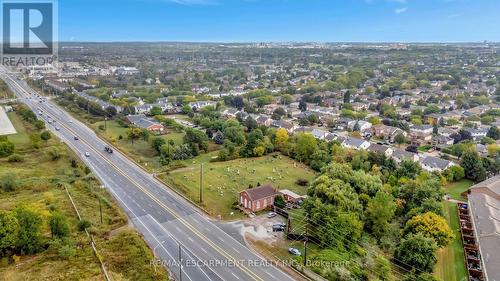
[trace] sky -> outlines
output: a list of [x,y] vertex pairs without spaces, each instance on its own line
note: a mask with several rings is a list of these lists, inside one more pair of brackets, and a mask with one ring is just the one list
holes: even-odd
[[176,41],[199,42],[391,42],[470,42],[489,41],[500,42],[500,0],[59,0],[59,41],[97,41],[101,42],[124,41]]

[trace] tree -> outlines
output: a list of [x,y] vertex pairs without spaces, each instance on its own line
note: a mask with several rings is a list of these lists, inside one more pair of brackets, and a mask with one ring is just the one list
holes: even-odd
[[303,100],[302,99],[299,103],[298,108],[299,106],[299,108],[302,112],[307,111],[307,103]]
[[376,117],[377,116],[373,116],[369,118],[368,121],[369,122],[373,125],[377,125],[381,124],[381,122],[380,118]]
[[351,93],[349,90],[345,92],[343,98],[344,105],[345,104],[349,104],[351,101]]
[[468,148],[464,150],[461,157],[460,166],[464,169],[466,178],[476,181],[483,181],[487,176],[487,172],[483,165],[480,157],[476,150],[472,147],[473,148]]
[[69,234],[70,230],[65,216],[58,212],[53,212],[49,219],[49,227],[51,232],[52,238],[60,238],[67,237]]
[[397,169],[395,175],[399,178],[405,178],[414,179],[421,171],[422,170],[420,164],[416,162],[409,160],[403,160]]
[[38,252],[42,249],[42,245],[43,245],[41,232],[42,218],[35,212],[30,210],[23,207],[17,207],[15,210],[15,215],[18,221],[19,227],[18,238],[16,242],[16,249],[22,254],[33,254]]
[[19,230],[19,225],[17,219],[13,213],[1,210],[0,213],[0,256],[4,256],[10,252],[14,251],[16,244],[17,239]]
[[487,133],[487,136],[495,140],[496,140],[500,139],[500,131],[496,126],[492,126],[492,128],[491,126]]
[[431,238],[425,237],[421,232],[416,234],[410,234],[403,239],[397,248],[395,252],[395,258],[402,262],[406,265],[408,265],[421,271],[428,272],[432,272],[433,268],[437,261],[436,250],[437,252],[438,247],[435,241]]
[[374,236],[375,237],[380,240],[387,232],[389,227],[389,224],[393,217],[396,210],[396,204],[394,203],[394,199],[392,195],[383,191],[379,191],[374,198],[369,201],[366,211],[366,215],[369,222],[369,226]]
[[286,204],[285,200],[284,200],[283,196],[279,195],[277,195],[274,200],[274,206],[278,207],[279,208],[285,208]]
[[236,96],[232,101],[232,105],[239,110],[243,109],[244,105],[245,105],[244,102],[243,97],[239,96]]
[[275,140],[276,147],[281,150],[288,141],[289,137],[289,135],[287,130],[283,128],[281,128],[276,131]]
[[158,137],[154,137],[151,141],[151,145],[153,149],[154,149],[158,152],[160,152],[160,149],[162,145],[166,144],[166,140],[164,138]]
[[45,141],[46,142],[52,138],[50,137],[52,137],[50,132],[49,131],[45,131],[40,134],[41,139]]
[[311,156],[317,149],[317,140],[310,134],[298,134],[296,138],[296,157],[298,161],[308,163],[309,160]]
[[395,136],[394,140],[400,147],[403,143],[404,145],[407,141],[407,140],[403,133],[400,133]]
[[293,101],[293,97],[289,94],[286,94],[282,95],[281,99],[281,103],[285,105],[288,105],[292,103]]
[[134,128],[131,128],[127,129],[127,137],[132,143],[133,144],[135,140],[138,140],[141,136],[142,132],[141,129],[133,127]]
[[159,115],[161,115],[163,112],[161,108],[157,106],[153,106],[150,110],[149,114],[154,116]]
[[45,122],[44,122],[41,120],[36,120],[34,123],[35,128],[39,130],[45,129],[46,125],[45,127]]
[[415,216],[408,221],[405,226],[404,230],[404,234],[414,234],[421,233],[426,237],[431,238],[435,241],[438,247],[444,247],[448,245],[453,240],[454,236],[452,231],[444,218],[435,214],[431,212],[427,212],[426,214],[420,215]]
[[465,174],[465,172],[463,168],[459,166],[453,166],[447,169],[443,172],[443,176],[445,176],[448,181],[453,182],[459,181],[464,178]]

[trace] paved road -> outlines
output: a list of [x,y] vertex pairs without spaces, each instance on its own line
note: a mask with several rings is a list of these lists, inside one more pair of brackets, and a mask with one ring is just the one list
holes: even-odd
[[[202,214],[188,202],[115,150],[113,154],[105,153],[104,148],[107,144],[85,125],[76,120],[50,100],[37,97],[37,93],[21,80],[4,68],[0,68],[0,78],[5,81],[22,102],[26,103],[37,115],[39,110],[43,113],[39,117],[47,122],[47,127],[78,154],[114,196],[123,208],[137,229],[143,236],[162,264],[167,266],[179,281],[181,273],[183,280],[201,281],[208,280],[293,280],[290,276],[275,267],[269,265],[257,254],[230,236]],[[182,257],[182,274],[179,265],[179,249]],[[86,151],[91,156],[85,157]]]

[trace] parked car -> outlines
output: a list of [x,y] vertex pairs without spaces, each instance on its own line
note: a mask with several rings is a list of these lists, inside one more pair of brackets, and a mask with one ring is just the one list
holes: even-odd
[[272,218],[277,216],[278,215],[274,212],[271,212],[267,214],[267,218]]
[[278,224],[273,224],[272,228],[273,232],[281,232],[285,230],[286,226],[285,224],[281,223],[276,223]]
[[298,249],[294,248],[289,248],[288,251],[289,253],[296,256],[300,256],[301,254],[301,253]]

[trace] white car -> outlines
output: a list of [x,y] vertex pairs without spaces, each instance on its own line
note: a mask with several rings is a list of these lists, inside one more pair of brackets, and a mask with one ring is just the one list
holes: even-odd
[[289,248],[288,251],[289,253],[296,256],[300,256],[301,254],[301,253],[298,249],[294,248]]
[[90,157],[90,153],[89,152],[85,152],[85,156],[88,157]]

